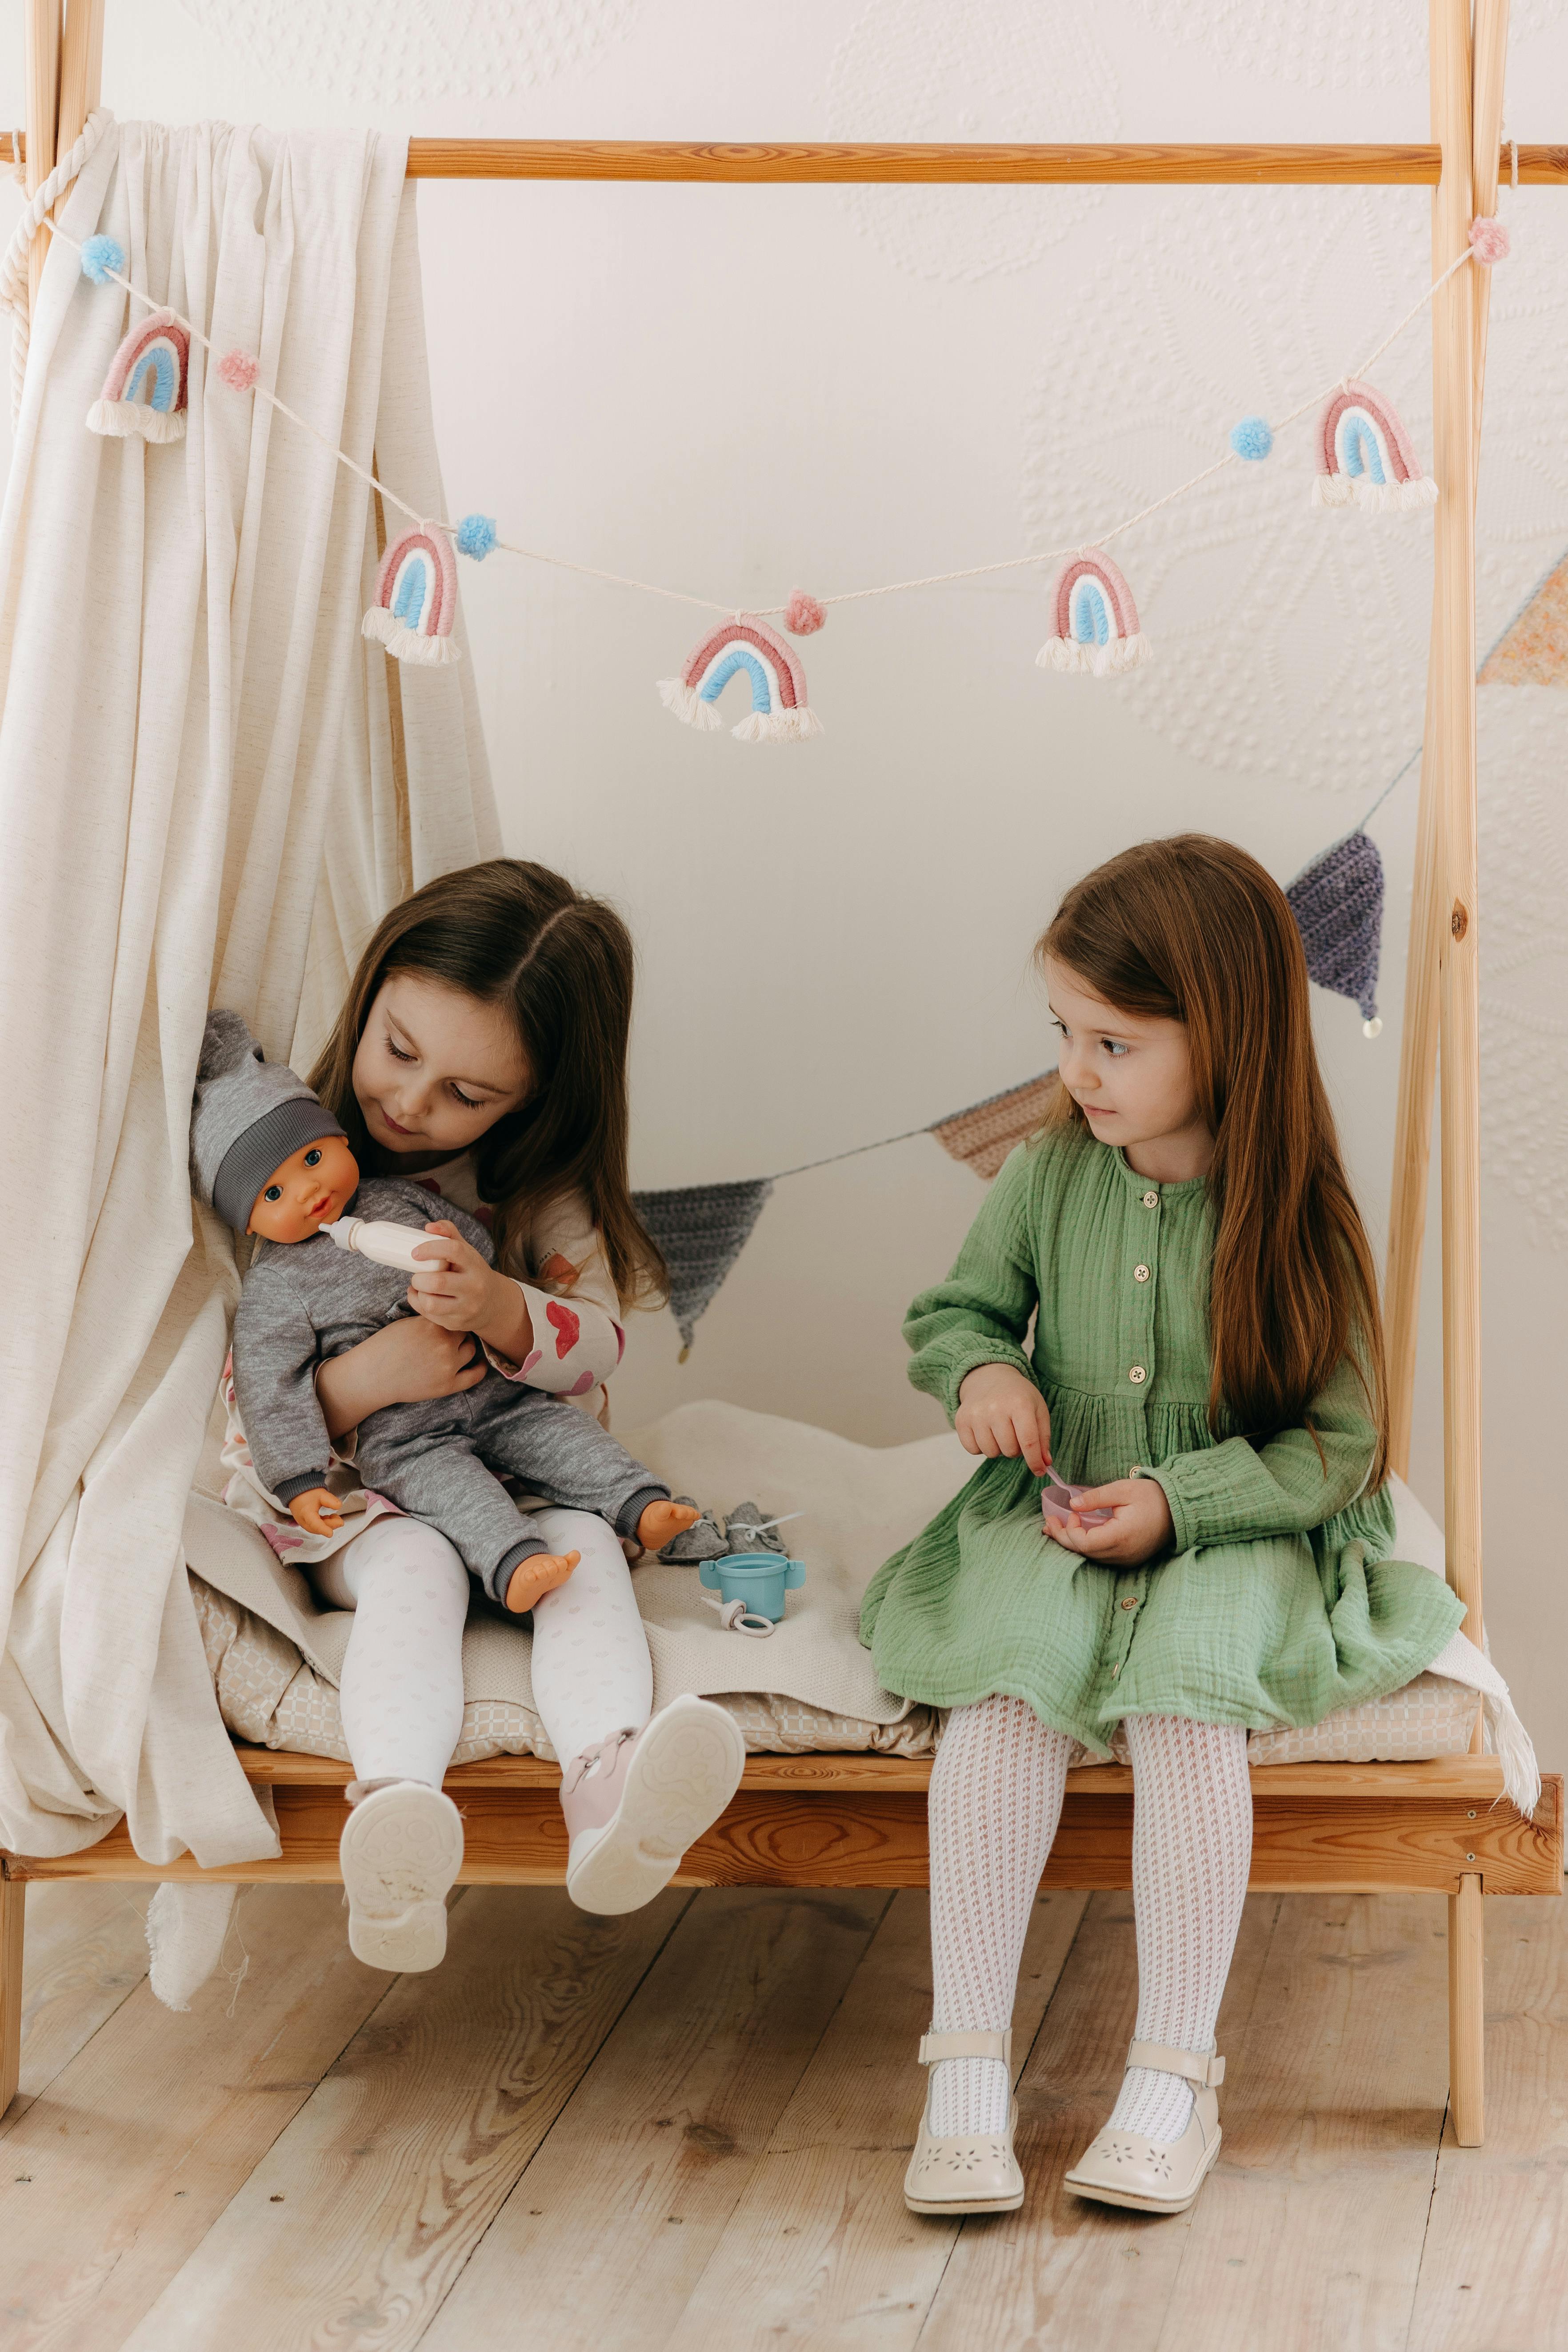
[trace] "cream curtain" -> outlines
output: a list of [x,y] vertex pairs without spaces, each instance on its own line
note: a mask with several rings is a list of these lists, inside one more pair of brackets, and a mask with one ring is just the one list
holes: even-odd
[[[120,289],[92,288],[58,241],[43,278],[0,539],[0,1009],[5,1190],[12,1218],[0,1340],[0,1844],[53,1854],[87,1845],[123,1811],[144,1858],[237,1862],[277,1850],[220,1725],[189,1599],[179,1533],[237,1287],[231,1236],[192,1209],[185,1166],[196,1048],[209,1002],[239,1008],[274,1055],[309,1053],[374,920],[412,885],[499,846],[470,669],[403,671],[359,636],[382,527],[368,491],[311,436],[215,380],[193,348],[187,436],[164,447],[91,436],[84,420],[132,313]],[[209,123],[184,130],[110,125],[68,197],[62,221],[76,238],[106,229],[128,252],[128,275],[229,348],[256,353],[262,383],[416,503],[443,511],[429,407],[414,213],[402,142],[364,133],[276,134]]]

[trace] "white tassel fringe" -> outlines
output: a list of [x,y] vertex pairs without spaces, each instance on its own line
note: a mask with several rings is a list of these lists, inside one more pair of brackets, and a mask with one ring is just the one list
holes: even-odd
[[154,444],[168,444],[185,436],[186,422],[184,412],[163,412],[139,403],[121,401],[111,402],[100,399],[93,404],[87,414],[88,429],[106,437],[128,438],[139,436]]
[[1502,1764],[1505,1792],[1521,1813],[1531,1818],[1541,1797],[1541,1777],[1533,1746],[1513,1706],[1508,1686],[1490,1661],[1462,1632],[1456,1633],[1426,1671],[1475,1688],[1481,1695],[1488,1745]]
[[210,1978],[220,1960],[231,1921],[237,1888],[227,1883],[164,1882],[156,1887],[146,1915],[145,1930],[151,1958],[150,1984],[154,1996],[169,2009],[182,2012],[190,2011],[192,1995]]
[[667,678],[657,682],[658,691],[664,707],[679,720],[701,731],[718,731],[722,726],[721,718],[712,703],[703,701],[696,690],[679,678]]
[[823,733],[822,724],[807,705],[770,713],[753,711],[731,730],[735,740],[745,742],[789,742],[808,740]]
[[1141,632],[1128,638],[1111,640],[1102,646],[1052,636],[1042,646],[1037,656],[1037,667],[1060,673],[1075,673],[1100,677],[1120,675],[1151,661],[1154,649],[1146,635]]
[[1435,505],[1439,495],[1437,486],[1431,477],[1412,478],[1402,483],[1375,484],[1363,476],[1353,478],[1334,474],[1315,477],[1310,501],[1317,509],[1342,509],[1352,504],[1366,512],[1419,512]]
[[455,665],[462,660],[461,650],[449,636],[428,637],[408,629],[389,609],[377,605],[367,610],[362,623],[362,634],[365,638],[381,642],[389,653],[400,660],[422,667],[442,667]]

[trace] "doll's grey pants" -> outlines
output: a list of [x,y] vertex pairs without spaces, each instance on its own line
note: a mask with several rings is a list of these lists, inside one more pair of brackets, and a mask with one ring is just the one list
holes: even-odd
[[537,1520],[519,1507],[495,1474],[505,1471],[525,1482],[527,1492],[550,1503],[597,1513],[622,1536],[633,1536],[645,1508],[671,1493],[587,1412],[570,1403],[503,1379],[492,1370],[478,1387],[458,1395],[384,1408],[361,1423],[354,1459],[363,1483],[412,1516],[429,1521],[448,1538],[489,1598],[502,1604],[511,1574],[521,1559],[551,1549]]

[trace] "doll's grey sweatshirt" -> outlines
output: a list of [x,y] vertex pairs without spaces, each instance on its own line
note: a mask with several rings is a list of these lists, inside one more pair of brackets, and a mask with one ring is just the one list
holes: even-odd
[[[283,1504],[325,1483],[332,1449],[314,1384],[318,1364],[356,1346],[408,1309],[409,1274],[342,1249],[324,1232],[296,1244],[262,1241],[243,1282],[232,1338],[236,1404],[261,1484]],[[446,1217],[489,1265],[495,1263],[491,1238],[475,1218],[406,1179],[371,1178],[363,1181],[342,1213],[415,1227]]]

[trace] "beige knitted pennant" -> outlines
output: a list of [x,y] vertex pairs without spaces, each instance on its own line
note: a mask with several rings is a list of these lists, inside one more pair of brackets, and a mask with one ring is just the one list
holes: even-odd
[[936,1124],[928,1130],[952,1157],[963,1162],[985,1181],[994,1177],[1011,1150],[1041,1126],[1057,1090],[1057,1074],[1053,1069],[966,1108]]

